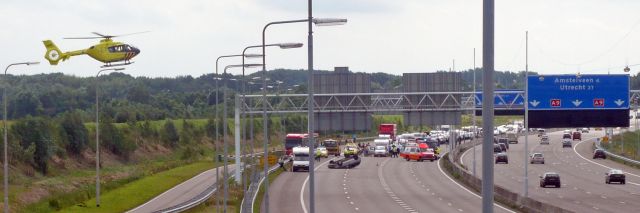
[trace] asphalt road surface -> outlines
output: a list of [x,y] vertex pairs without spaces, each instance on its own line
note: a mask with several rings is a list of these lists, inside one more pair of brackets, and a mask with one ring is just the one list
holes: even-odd
[[[174,187],[160,195],[128,212],[133,213],[145,213],[152,212],[175,206],[193,198],[206,190],[210,186],[216,183],[216,169],[212,169],[204,172]],[[230,174],[233,174],[235,165],[233,164],[228,166]],[[221,179],[223,175],[223,167],[219,167],[219,173]],[[222,189],[217,193],[222,194]]]
[[[548,133],[550,140],[550,145],[539,145],[539,138],[535,135],[529,136],[529,154],[535,152],[544,153],[545,164],[528,164],[528,192],[530,197],[543,202],[553,204],[577,212],[639,212],[640,206],[640,170],[625,166],[609,160],[592,159],[594,139],[603,135],[603,131],[594,131],[582,134],[582,141],[574,141],[572,148],[562,148],[561,139],[563,131]],[[524,164],[525,160],[524,143],[524,137],[519,137],[519,144],[510,144],[510,149],[508,150],[509,164],[497,164],[494,171],[495,183],[514,192],[523,194],[524,188]],[[540,188],[538,176],[545,172],[556,172],[560,174],[561,180],[561,188]],[[626,185],[616,184],[605,184],[605,173],[611,168],[619,168],[626,172]],[[473,158],[472,148],[463,155],[462,162],[471,170]],[[477,167],[478,177],[481,177],[481,146],[476,146]],[[526,162],[529,163],[528,156]]]
[[[438,166],[438,161],[431,162],[427,161],[423,162],[407,161],[400,158],[364,157],[360,165],[353,169],[328,169],[326,164],[327,160],[322,161],[315,172],[316,182],[316,212],[322,213],[347,212],[476,212],[481,208],[481,198],[458,185],[446,176]],[[309,174],[303,172],[284,172],[270,186],[270,212],[295,213],[305,213],[309,205],[308,201],[309,197],[308,186],[304,184]],[[511,212],[495,206],[495,212]],[[305,201],[303,208],[301,200]]]

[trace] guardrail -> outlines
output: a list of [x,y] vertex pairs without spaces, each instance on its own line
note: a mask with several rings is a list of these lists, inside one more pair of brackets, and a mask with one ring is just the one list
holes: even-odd
[[601,149],[604,151],[607,156],[613,157],[621,160],[624,161],[625,165],[627,163],[631,164],[640,165],[640,161],[635,160],[622,156],[610,152],[604,148],[600,145],[600,141],[598,139],[598,142],[596,144],[596,148]]
[[[546,213],[550,212],[557,213],[567,213],[572,211],[550,204],[544,203],[528,197],[524,197],[503,187],[494,184],[494,197],[496,201],[503,203],[519,211],[525,212]],[[458,146],[453,152],[454,159],[450,159],[447,157],[442,156],[443,166],[447,172],[448,172],[458,181],[477,192],[481,192],[481,178],[476,177],[467,170],[463,168],[455,162],[458,162],[459,154],[476,144],[480,144],[482,142],[480,141],[469,143],[465,143]],[[448,155],[452,153],[447,153]]]
[[[217,190],[217,180],[216,183],[215,183],[211,185],[204,191],[193,198],[177,205],[160,210],[156,211],[153,212],[155,213],[169,213],[182,212],[194,207],[204,202],[214,194]],[[236,175],[232,174],[227,181],[232,179]]]
[[[252,183],[249,187],[249,191],[250,197],[244,197],[241,203],[240,208],[240,212],[243,213],[247,212],[248,213],[252,212],[254,208],[256,198],[262,183],[266,179],[264,178],[266,177],[262,176],[257,184],[256,183]],[[268,170],[268,174],[272,174],[271,173],[279,168],[279,165],[275,165]],[[246,199],[250,199],[250,203],[246,203],[246,206],[245,204],[245,200],[248,200]],[[251,207],[248,210],[247,207]]]

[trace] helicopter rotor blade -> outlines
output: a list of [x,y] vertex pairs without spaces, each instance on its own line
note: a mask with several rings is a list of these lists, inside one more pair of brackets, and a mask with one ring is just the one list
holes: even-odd
[[99,36],[103,38],[108,38],[113,37],[115,36],[106,35],[96,32],[91,32],[94,34]]
[[66,37],[64,38],[62,39],[95,39],[104,38],[102,37]]
[[124,34],[112,36],[113,37],[120,37],[127,36],[131,35],[140,34],[151,32],[152,31],[140,31],[142,32],[138,32],[132,33]]

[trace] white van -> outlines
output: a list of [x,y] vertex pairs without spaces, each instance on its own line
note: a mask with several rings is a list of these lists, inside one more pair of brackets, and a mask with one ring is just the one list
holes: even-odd
[[308,170],[309,168],[309,156],[310,150],[309,152],[309,147],[303,146],[299,146],[297,147],[293,147],[292,154],[293,152],[293,160],[292,171],[294,172],[300,169]]

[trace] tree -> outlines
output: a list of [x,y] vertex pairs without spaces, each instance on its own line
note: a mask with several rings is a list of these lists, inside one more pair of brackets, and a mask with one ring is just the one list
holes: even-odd
[[49,125],[44,118],[27,116],[26,118],[18,120],[11,128],[11,132],[20,143],[23,150],[27,150],[35,146],[35,149],[33,153],[33,159],[34,167],[43,174],[47,175],[48,169],[47,162],[49,158],[49,153],[51,141],[50,130]]
[[106,148],[113,153],[122,157],[128,159],[130,153],[136,148],[133,142],[129,141],[124,137],[124,133],[113,125],[113,119],[107,116],[101,116],[104,117],[100,122],[100,140],[101,146]]
[[62,121],[61,126],[65,134],[63,136],[67,143],[67,150],[74,154],[78,154],[85,148],[89,141],[88,136],[88,132],[86,128],[83,123],[79,113],[77,112],[73,112],[69,113],[66,113]]
[[161,135],[162,141],[169,145],[173,147],[176,147],[180,139],[176,128],[172,120],[171,119],[167,119],[163,127],[163,132],[162,130]]

